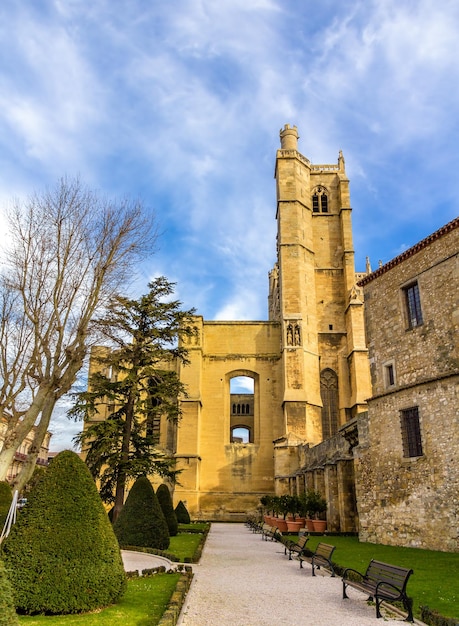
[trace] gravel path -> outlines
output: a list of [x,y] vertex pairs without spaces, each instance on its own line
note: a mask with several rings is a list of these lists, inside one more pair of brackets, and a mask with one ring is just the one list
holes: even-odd
[[281,544],[262,540],[260,534],[254,534],[243,524],[218,523],[212,525],[200,563],[193,566],[194,578],[177,626],[273,626],[298,624],[312,626],[380,626],[389,620],[391,626],[406,624],[402,618],[388,615],[383,619],[377,620],[374,606],[367,604],[365,595],[353,589],[348,590],[349,600],[342,600],[342,585],[340,577],[332,578],[321,570],[316,577],[312,577],[310,565],[306,562],[301,570],[297,560],[289,561]]

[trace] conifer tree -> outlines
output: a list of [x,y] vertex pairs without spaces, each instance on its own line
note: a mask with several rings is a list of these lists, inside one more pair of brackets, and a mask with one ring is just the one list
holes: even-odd
[[191,521],[189,513],[185,505],[182,500],[180,500],[177,505],[175,509],[177,520],[179,524],[190,524]]
[[114,530],[119,542],[122,547],[134,546],[155,548],[161,550],[166,550],[169,546],[170,541],[167,523],[151,483],[146,476],[139,476],[131,489],[120,514],[114,524]]
[[176,515],[174,509],[171,494],[169,489],[166,484],[161,484],[158,488],[156,494],[160,505],[167,523],[170,537],[176,536],[178,532],[178,523]]
[[98,412],[105,410],[108,416],[104,421],[94,420],[76,439],[87,454],[86,461],[94,477],[100,479],[100,495],[105,502],[114,503],[113,518],[115,522],[123,506],[127,480],[154,473],[174,479],[175,474],[172,450],[166,451],[159,448],[158,425],[164,415],[169,422],[177,422],[179,415],[178,395],[186,393],[177,373],[176,363],[187,363],[187,352],[178,339],[194,333],[191,321],[194,310],[182,311],[180,301],[169,299],[174,286],[163,276],[149,283],[149,292],[136,301],[120,296],[111,301],[107,314],[97,325],[111,347],[99,350],[94,357],[99,370],[90,378],[88,391],[76,395],[76,403],[69,415],[91,422]]
[[28,496],[28,503],[21,512],[7,539],[2,544],[5,567],[13,589],[16,606],[19,611],[32,614],[36,613],[59,614],[84,612],[112,604],[122,595],[126,583],[125,574],[118,543],[88,468],[75,452],[65,451],[55,457],[44,475]]

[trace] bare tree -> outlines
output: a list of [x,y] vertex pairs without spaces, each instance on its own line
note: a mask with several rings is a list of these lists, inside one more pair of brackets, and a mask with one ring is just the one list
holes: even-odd
[[56,402],[70,390],[83,363],[92,337],[92,319],[105,307],[109,300],[132,275],[136,262],[153,251],[156,238],[153,217],[146,215],[141,203],[127,200],[109,201],[86,187],[78,180],[61,179],[54,190],[36,194],[23,204],[17,203],[8,214],[10,240],[0,281],[0,413],[7,418],[7,427],[0,455],[0,480],[4,480],[15,453],[34,425],[34,437],[26,462],[14,482],[14,487],[21,489],[31,475]]

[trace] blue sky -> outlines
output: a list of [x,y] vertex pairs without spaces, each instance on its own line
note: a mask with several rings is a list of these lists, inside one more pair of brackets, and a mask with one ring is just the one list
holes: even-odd
[[357,272],[364,270],[367,255],[375,269],[381,259],[384,263],[457,216],[459,188],[459,3],[455,0],[250,0],[34,0],[3,0],[0,5],[0,203],[6,207],[10,200],[53,185],[62,175],[79,175],[85,183],[109,195],[141,198],[147,209],[155,212],[162,235],[155,255],[139,269],[132,283],[140,296],[152,276],[164,274],[177,284],[177,295],[187,308],[193,307],[207,319],[267,319],[268,274],[275,260],[275,203],[274,164],[280,129],[287,123],[297,125],[300,135],[299,150],[314,163],[335,163],[342,149],[350,182]]

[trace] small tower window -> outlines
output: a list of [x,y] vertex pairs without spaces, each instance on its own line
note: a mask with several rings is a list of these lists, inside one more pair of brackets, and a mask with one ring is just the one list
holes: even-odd
[[312,197],[312,208],[314,213],[318,213],[320,212],[324,213],[328,213],[329,211],[328,195],[326,189],[322,187],[319,187],[314,190]]

